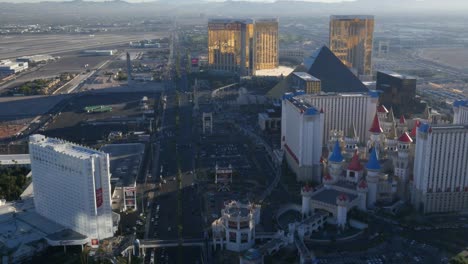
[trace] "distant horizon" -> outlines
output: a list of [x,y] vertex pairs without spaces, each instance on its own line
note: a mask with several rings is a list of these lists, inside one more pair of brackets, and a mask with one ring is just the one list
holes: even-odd
[[[328,3],[352,2],[357,1],[358,0],[199,0],[199,2],[222,2],[233,1],[254,2],[258,2],[271,3],[281,1],[290,1],[305,2]],[[71,2],[77,0],[0,0],[0,2],[9,3],[29,3],[50,2]],[[123,1],[131,3],[137,3],[156,2],[162,0],[79,0],[86,2],[106,2],[119,1]],[[173,1],[186,2],[193,1],[195,0],[169,0]]]

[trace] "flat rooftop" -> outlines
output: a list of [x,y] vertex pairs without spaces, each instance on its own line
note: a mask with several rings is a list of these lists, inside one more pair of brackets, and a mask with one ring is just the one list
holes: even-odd
[[116,185],[125,187],[134,185],[140,169],[142,161],[145,148],[145,145],[140,143],[132,143],[130,144],[111,144],[103,146],[100,150],[104,152],[109,154],[110,162],[111,182],[116,182]]
[[417,78],[413,76],[406,75],[391,71],[377,71],[387,75],[397,78],[402,79],[407,79],[416,80]]
[[330,18],[332,20],[346,20],[363,19],[374,19],[374,16],[372,15],[331,15]]
[[65,229],[54,233],[47,236],[46,237],[47,240],[60,242],[63,241],[74,241],[87,240],[87,236],[85,236],[70,229]]
[[289,99],[288,99],[295,107],[301,110],[307,110],[311,108],[314,108],[310,103],[303,100],[302,98],[298,97],[294,97]]
[[324,189],[314,194],[311,197],[311,199],[316,200],[332,205],[336,205],[336,200],[338,196],[344,193],[347,195],[351,202],[357,198],[357,195],[352,194],[343,192],[344,191],[340,191],[333,189]]
[[61,139],[53,138],[46,137],[42,135],[35,134],[35,135],[30,136],[30,144],[32,144],[46,148],[50,148],[57,152],[75,157],[81,159],[87,159],[94,155],[105,155],[105,153],[100,151],[95,150],[90,148],[78,145]]
[[347,181],[340,180],[338,181],[333,185],[337,185],[336,186],[352,190],[354,190],[352,191],[356,190],[356,184],[348,181]]
[[279,76],[284,75],[282,76],[287,76],[291,73],[292,73],[294,69],[290,67],[284,66],[279,66],[278,68],[270,69],[256,70],[255,72],[255,76]]
[[306,72],[293,72],[294,75],[306,81],[320,81],[319,79],[313,76]]
[[318,94],[306,94],[295,96],[298,98],[304,98],[321,97],[362,97],[369,96],[369,94],[367,93],[326,93],[322,92]]
[[250,24],[254,23],[254,21],[253,19],[237,18],[239,19],[233,18],[213,18],[208,20],[208,23],[243,23]]

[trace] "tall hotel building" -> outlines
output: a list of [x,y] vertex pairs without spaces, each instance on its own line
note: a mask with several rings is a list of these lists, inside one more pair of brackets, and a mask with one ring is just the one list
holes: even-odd
[[456,124],[468,124],[468,100],[458,100],[460,101],[456,101],[453,103],[454,117],[453,123]]
[[324,135],[323,140],[325,144],[330,138],[330,130],[336,130],[347,131],[349,127],[353,124],[360,142],[365,142],[370,135],[368,129],[371,127],[374,116],[376,112],[378,100],[378,93],[323,93],[321,94],[309,94],[298,96],[297,99],[302,100],[315,107],[323,110],[325,114],[324,119]]
[[254,54],[255,70],[272,69],[279,67],[279,55],[278,48],[279,44],[278,31],[278,19],[256,19],[254,27]]
[[285,153],[286,159],[289,165],[296,174],[298,181],[306,182],[314,180],[320,182],[320,162],[322,153],[323,139],[324,114],[314,106],[309,104],[306,101],[294,96],[299,94],[288,93],[283,96],[282,105],[281,146]]
[[374,16],[331,16],[330,21],[329,46],[331,51],[347,66],[358,76],[370,76],[372,71],[371,59],[373,46]]
[[208,22],[208,63],[211,69],[217,71],[236,72],[242,75],[254,75],[256,70],[269,69],[278,67],[278,19],[261,19],[255,21],[251,19],[210,19]]
[[436,213],[468,211],[468,125],[447,125],[431,126],[427,124],[421,124],[417,132],[416,145],[411,198],[414,207],[424,213]]
[[93,245],[98,241],[113,236],[116,229],[113,222],[111,203],[109,164],[109,158],[108,154],[64,141],[35,134],[30,137],[29,143],[35,206],[37,213],[74,231],[86,236]]

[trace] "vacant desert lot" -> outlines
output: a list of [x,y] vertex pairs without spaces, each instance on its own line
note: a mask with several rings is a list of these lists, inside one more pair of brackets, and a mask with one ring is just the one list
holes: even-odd
[[446,65],[448,65],[459,69],[468,72],[468,48],[431,48],[429,49],[423,49],[420,55],[424,58]]

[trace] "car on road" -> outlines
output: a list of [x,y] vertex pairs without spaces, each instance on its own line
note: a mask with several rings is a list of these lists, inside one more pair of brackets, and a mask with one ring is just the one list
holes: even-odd
[[155,219],[153,218],[151,218],[151,222],[154,222]]
[[172,229],[171,227],[168,227],[167,231],[168,230],[169,233]]

